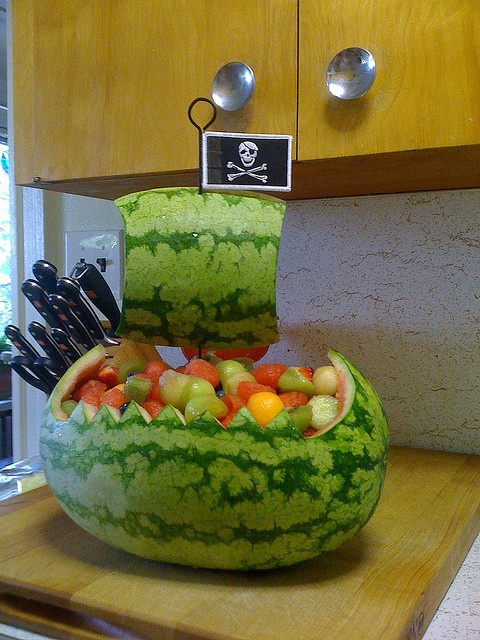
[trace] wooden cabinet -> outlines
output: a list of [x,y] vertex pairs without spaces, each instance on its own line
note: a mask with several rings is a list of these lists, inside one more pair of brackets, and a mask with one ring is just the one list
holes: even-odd
[[[475,144],[480,142],[480,95],[478,87],[480,44],[480,3],[461,0],[446,1],[364,0],[360,6],[350,0],[310,0],[301,3],[299,75],[299,158],[303,160]],[[370,91],[357,100],[341,100],[330,95],[325,84],[325,71],[331,58],[340,50],[352,46],[362,47],[372,52],[377,64],[377,77]]]
[[[221,0],[122,0],[82,0],[12,0],[14,68],[15,180],[20,183],[81,180],[198,169],[198,136],[187,115],[189,105],[197,97],[210,97],[212,81],[217,71],[228,62],[241,61],[253,68],[256,82],[254,98],[239,112],[220,112],[213,129],[229,131],[296,134],[296,18],[297,0],[250,0],[234,3]],[[207,123],[212,113],[210,106],[198,104],[193,114],[200,123]]]
[[[252,102],[238,112],[220,112],[212,130],[291,134],[295,139],[291,198],[301,198],[480,186],[480,94],[478,86],[480,46],[480,3],[467,0],[364,0],[360,5],[350,0],[243,0],[234,4],[219,0],[146,0],[142,1],[12,0],[14,71],[15,183],[110,198],[135,190],[159,186],[196,184],[198,177],[197,133],[188,120],[187,109],[194,97],[210,97],[212,80],[220,67],[236,59],[251,65],[257,82]],[[349,101],[332,97],[325,87],[325,70],[331,58],[340,50],[354,45],[371,50],[377,64],[377,77],[371,90],[361,98]]]
[[[360,3],[349,0],[301,0],[299,19],[299,88],[297,158],[301,161],[325,160],[322,165],[316,163],[316,171],[329,181],[329,189],[339,195],[350,191],[362,193],[424,188],[446,188],[460,186],[480,186],[480,93],[478,88],[480,45],[480,3],[466,0],[364,0]],[[361,98],[346,101],[331,96],[326,87],[325,72],[330,61],[342,48],[363,47],[372,53],[376,61],[377,75],[372,88]]]

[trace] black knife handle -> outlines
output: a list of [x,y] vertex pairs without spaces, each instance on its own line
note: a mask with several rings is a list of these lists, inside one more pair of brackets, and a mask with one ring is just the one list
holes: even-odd
[[95,342],[104,342],[108,344],[118,344],[118,342],[107,336],[104,328],[98,317],[90,304],[83,294],[79,282],[73,278],[68,277],[64,277],[57,280],[56,288],[58,293],[67,300],[72,310],[82,322],[91,335]]
[[34,307],[51,327],[64,327],[49,305],[48,296],[46,292],[40,284],[36,280],[28,279],[21,284],[21,290]]
[[33,363],[31,359],[24,356],[14,356],[11,360],[10,365],[13,371],[14,371],[24,380],[29,384],[47,394],[51,393],[50,386],[37,376],[33,372],[31,368]]
[[37,260],[32,268],[33,273],[36,279],[48,294],[55,292],[57,277],[57,268],[51,263],[45,260]]
[[71,364],[80,358],[83,352],[73,341],[70,337],[66,331],[60,328],[52,328],[51,333],[52,337],[56,343],[70,362]]
[[54,363],[50,358],[46,357],[40,357],[33,360],[32,366],[34,373],[49,386],[50,393],[56,385],[60,378],[60,375],[55,371],[55,367]]
[[48,332],[44,326],[37,322],[32,322],[27,326],[30,333],[49,358],[54,362],[55,370],[62,374],[66,371],[70,364],[60,348]]
[[112,334],[116,331],[120,320],[120,312],[114,296],[108,284],[95,265],[80,261],[75,266],[70,277],[76,278],[89,299],[105,316],[110,321]]
[[96,343],[91,336],[85,326],[73,312],[68,304],[67,300],[58,294],[54,293],[48,296],[48,301],[53,311],[56,313],[57,317],[63,324],[73,338],[75,336],[83,347],[88,350],[96,346]]
[[30,343],[26,337],[22,334],[19,328],[11,324],[10,324],[5,327],[5,334],[22,355],[32,359],[34,359],[40,355],[36,350]]

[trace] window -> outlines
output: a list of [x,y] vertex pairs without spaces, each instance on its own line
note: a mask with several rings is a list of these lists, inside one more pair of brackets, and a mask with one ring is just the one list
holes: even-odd
[[0,329],[2,337],[5,326],[11,322],[11,274],[10,270],[11,256],[10,227],[9,192],[8,159],[8,147],[0,143],[0,160],[1,164],[0,171]]
[[[11,320],[12,311],[11,296],[11,272],[10,268],[11,260],[9,191],[8,160],[8,147],[0,142],[0,159],[1,163],[0,170],[0,352],[11,347],[4,334],[5,327]],[[12,431],[11,408],[11,378],[10,367],[2,361],[0,365],[0,468],[12,461]]]

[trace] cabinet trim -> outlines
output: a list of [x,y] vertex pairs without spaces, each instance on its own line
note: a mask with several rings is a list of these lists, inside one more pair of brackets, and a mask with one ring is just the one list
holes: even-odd
[[[292,192],[282,194],[283,199],[292,200],[356,196],[453,189],[480,188],[480,145],[468,145],[456,147],[450,147],[308,161],[292,163]],[[180,172],[154,173],[129,176],[117,176],[60,181],[38,181],[21,185],[111,200],[129,193],[154,188],[182,186],[196,186],[198,182],[198,170]]]

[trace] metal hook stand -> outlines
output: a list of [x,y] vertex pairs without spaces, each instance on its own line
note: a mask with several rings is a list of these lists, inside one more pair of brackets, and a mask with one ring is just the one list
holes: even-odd
[[[203,191],[202,180],[203,146],[203,134],[214,122],[217,116],[217,107],[210,99],[199,97],[192,101],[188,109],[188,117],[191,123],[198,131],[199,167],[198,191],[201,195]],[[194,106],[200,102],[204,102],[211,106],[212,110],[212,117],[203,127],[193,119],[192,113]],[[200,360],[202,353],[202,346],[201,342],[198,346],[198,357]]]
[[[188,109],[188,117],[193,126],[199,131],[199,141],[198,145],[199,149],[199,194],[203,193],[202,180],[203,145],[203,134],[214,122],[217,116],[217,108],[213,101],[207,98],[199,97],[192,101]],[[212,106],[213,114],[211,118],[203,127],[200,125],[193,119],[192,114],[193,107],[200,102],[204,102]]]

